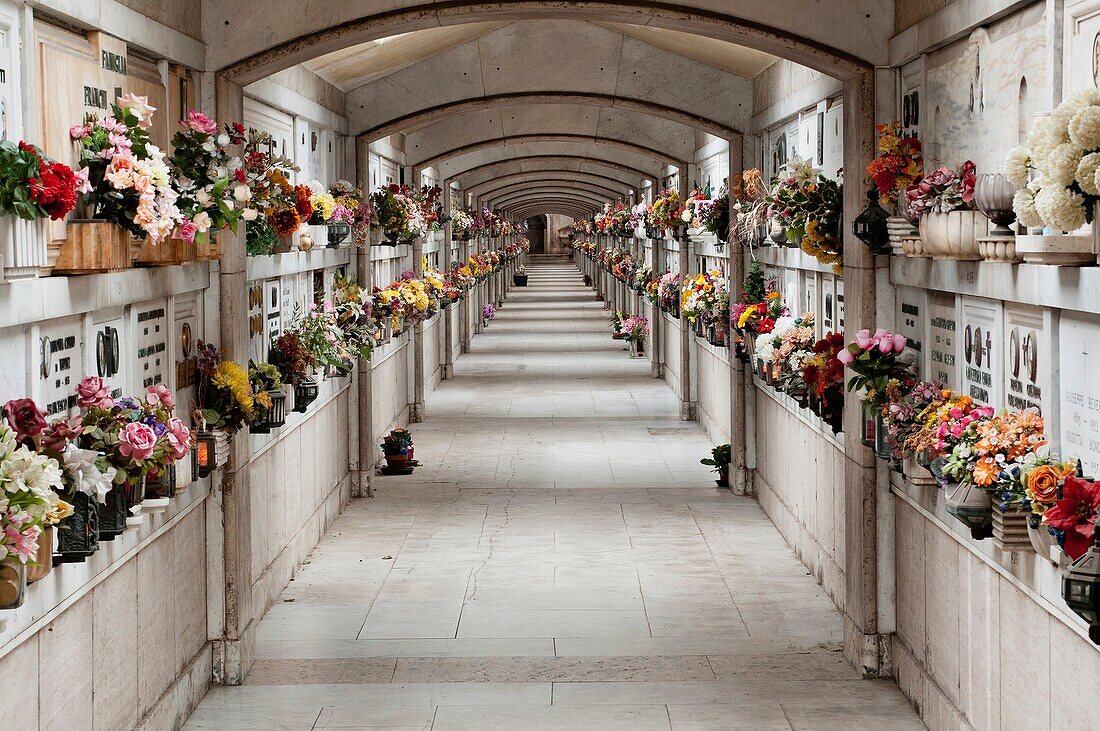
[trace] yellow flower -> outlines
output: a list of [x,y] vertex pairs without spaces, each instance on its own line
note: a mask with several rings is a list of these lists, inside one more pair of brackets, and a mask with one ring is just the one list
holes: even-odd
[[223,361],[215,369],[210,382],[216,387],[225,390],[244,411],[251,412],[254,407],[254,401],[247,373],[243,367],[232,361]]

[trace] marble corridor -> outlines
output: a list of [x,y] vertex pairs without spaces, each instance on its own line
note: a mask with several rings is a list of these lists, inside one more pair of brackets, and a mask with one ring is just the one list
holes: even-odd
[[306,731],[312,729],[740,729],[756,731],[924,728],[893,682],[862,680],[842,657],[842,618],[754,501],[717,490],[699,459],[711,446],[699,426],[677,420],[678,402],[665,382],[650,377],[648,359],[631,360],[619,342],[610,340],[606,315],[571,263],[533,265],[528,289],[515,289],[492,325],[455,364],[455,380],[443,382],[429,397],[426,422],[412,426],[420,466],[412,476],[379,478],[375,499],[354,499],[259,625],[257,659],[243,687],[213,687],[184,728]]

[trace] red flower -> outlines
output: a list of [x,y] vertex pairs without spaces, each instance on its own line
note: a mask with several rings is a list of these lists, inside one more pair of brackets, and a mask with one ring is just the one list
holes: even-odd
[[295,208],[301,220],[306,222],[311,216],[313,211],[313,207],[310,199],[311,193],[310,189],[304,185],[297,185],[295,191],[296,195]]
[[1065,532],[1064,549],[1069,558],[1077,559],[1087,551],[1093,540],[1094,530],[1098,507],[1100,503],[1100,484],[1073,476],[1065,478],[1063,489],[1063,495],[1044,515],[1044,519],[1048,524]]
[[[60,220],[75,207],[77,183],[76,177],[71,168],[62,163],[46,161],[39,159],[39,179],[31,178],[27,181],[31,200],[42,207],[53,220]],[[33,151],[33,147],[27,147]]]
[[37,436],[47,427],[47,423],[42,412],[37,407],[34,401],[28,398],[22,398],[9,401],[3,406],[3,413],[8,423],[19,439]]
[[246,183],[247,181],[246,174],[243,168],[237,168],[234,173],[236,180],[240,183]]

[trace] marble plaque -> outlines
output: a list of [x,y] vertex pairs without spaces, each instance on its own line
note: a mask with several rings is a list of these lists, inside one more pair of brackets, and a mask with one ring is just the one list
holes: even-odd
[[815,331],[820,337],[821,325],[816,316],[817,310],[818,289],[817,284],[817,274],[814,272],[804,272],[804,278],[802,303],[797,314],[815,313]]
[[836,332],[836,314],[835,283],[833,275],[822,274],[819,295],[820,300],[816,310],[822,334]]
[[926,315],[926,291],[908,287],[896,287],[895,331],[906,336],[908,347],[915,357],[919,377],[924,378],[929,369],[926,364],[925,347],[928,319]]
[[960,319],[956,352],[960,367],[960,390],[977,402],[999,408],[1003,407],[1002,390],[1004,379],[1003,357],[1004,347],[1003,304],[997,301],[962,296],[960,303]]
[[800,270],[788,269],[785,268],[780,270],[779,279],[779,285],[783,294],[784,300],[790,310],[793,317],[799,315],[798,307],[801,302],[799,287],[799,282]]
[[941,384],[946,388],[955,389],[958,383],[956,355],[957,331],[958,325],[956,311],[955,296],[946,294],[929,293],[926,308],[927,315],[925,369],[926,378]]
[[134,333],[137,359],[133,392],[139,394],[152,385],[167,384],[169,371],[169,361],[167,349],[168,337],[167,300],[157,300],[131,306],[132,329]]
[[264,282],[264,306],[265,328],[265,361],[271,344],[282,332],[282,299],[280,289],[280,280],[275,279]]
[[836,328],[838,332],[844,332],[845,322],[844,311],[844,281],[842,277],[837,277],[834,279],[835,283],[836,320]]
[[36,402],[51,418],[76,412],[76,386],[83,377],[83,352],[82,319],[79,315],[46,322],[38,329],[36,342],[31,343],[37,366],[32,376],[39,385],[32,391]]
[[1060,454],[1066,458],[1081,458],[1086,475],[1100,476],[1100,380],[1096,376],[1100,362],[1100,317],[1074,313],[1063,313],[1059,326],[1059,420]]
[[1011,410],[1022,410],[1036,407],[1042,415],[1050,414],[1049,401],[1051,394],[1051,366],[1052,346],[1050,332],[1045,325],[1045,314],[1041,308],[1011,303],[1006,303],[1004,311],[1005,333],[1004,349],[1005,361],[1004,405]]

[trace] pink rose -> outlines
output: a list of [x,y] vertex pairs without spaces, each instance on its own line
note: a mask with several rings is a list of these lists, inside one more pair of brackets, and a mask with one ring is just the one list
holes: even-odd
[[89,133],[88,127],[81,125],[73,125],[69,130],[70,137],[74,140],[81,140],[87,137]]
[[895,351],[900,354],[904,351],[907,345],[907,340],[905,336],[901,334],[895,334],[893,337],[893,342]]
[[877,340],[877,346],[880,353],[884,355],[890,355],[893,351],[893,341],[891,337],[883,337]]
[[195,110],[189,111],[185,126],[197,132],[208,134],[214,134],[217,130],[217,124],[207,116]]
[[855,358],[851,351],[843,349],[838,352],[836,357],[841,363],[845,365],[849,365],[853,362]]
[[191,446],[191,433],[187,426],[178,418],[172,417],[166,423],[166,433],[168,441],[172,448],[172,452],[173,460],[177,461],[186,456]]
[[157,438],[152,428],[145,424],[134,422],[130,422],[122,429],[119,435],[120,443],[118,452],[136,462],[146,460],[152,456]]
[[60,419],[52,423],[41,436],[41,446],[46,449],[54,450],[60,452],[64,450],[69,443],[76,440],[83,433],[82,417],[78,415],[70,419]]
[[856,333],[855,338],[855,343],[860,349],[865,350],[869,348],[872,344],[872,340],[868,329],[863,329]]
[[173,238],[178,238],[184,240],[189,244],[193,244],[195,236],[197,232],[197,228],[193,222],[185,219],[177,228],[176,232]]
[[111,397],[111,389],[102,378],[95,376],[90,376],[83,379],[77,386],[78,405],[83,408],[101,408],[108,409],[113,407],[114,403]]
[[154,406],[161,404],[167,408],[171,409],[175,406],[175,402],[173,394],[167,387],[162,384],[148,386],[147,390],[146,401],[149,405]]

